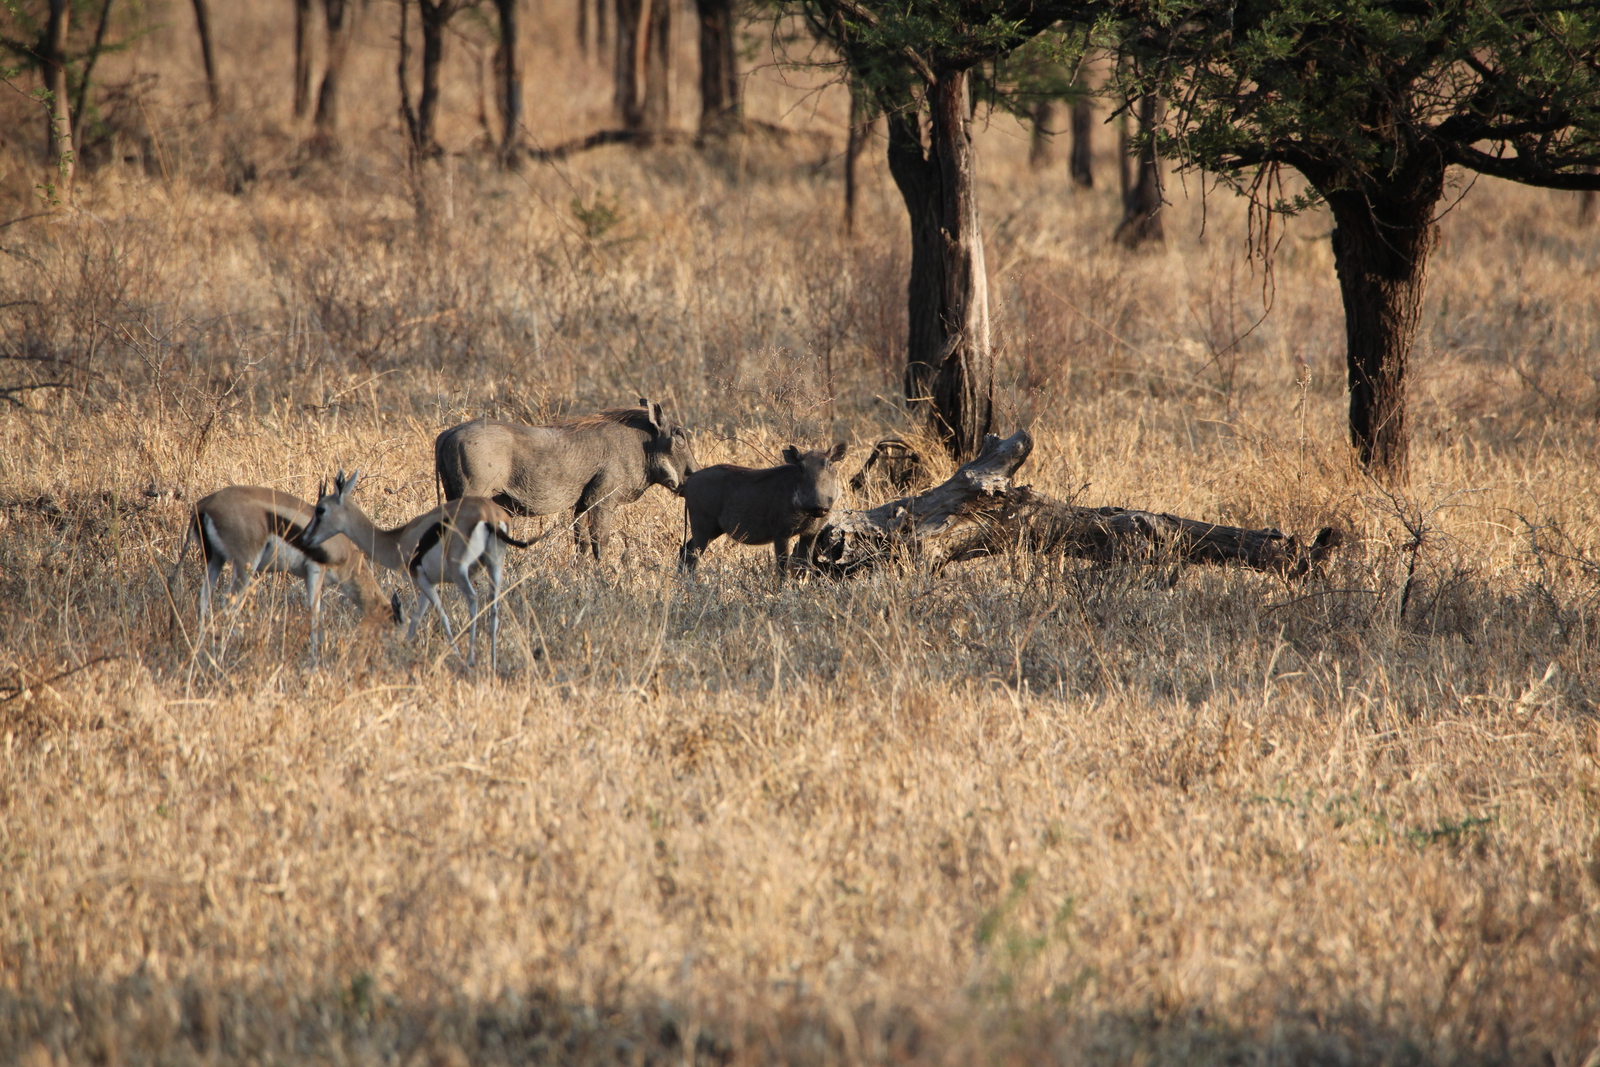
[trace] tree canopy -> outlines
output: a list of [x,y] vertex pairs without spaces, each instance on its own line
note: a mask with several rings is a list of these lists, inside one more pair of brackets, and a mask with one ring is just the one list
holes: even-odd
[[1130,47],[1166,60],[1155,72],[1182,104],[1174,113],[1174,139],[1188,160],[1224,174],[1275,162],[1297,168],[1323,192],[1383,181],[1418,157],[1528,184],[1573,189],[1597,187],[1600,178],[1587,171],[1600,162],[1600,3],[1589,0],[1210,0],[1196,4],[1133,0]]

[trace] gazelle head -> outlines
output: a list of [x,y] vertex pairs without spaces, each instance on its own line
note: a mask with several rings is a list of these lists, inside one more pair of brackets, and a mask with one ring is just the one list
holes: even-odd
[[341,467],[335,478],[331,493],[325,481],[319,485],[319,491],[312,520],[305,529],[303,539],[307,546],[314,547],[341,533],[349,533],[346,509],[349,495],[353,490],[360,475],[359,468],[347,477]]

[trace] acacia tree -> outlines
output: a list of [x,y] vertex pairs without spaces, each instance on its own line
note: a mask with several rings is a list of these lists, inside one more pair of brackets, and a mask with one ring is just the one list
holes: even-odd
[[1164,89],[1173,102],[1172,141],[1189,162],[1231,177],[1237,189],[1261,195],[1280,166],[1303,174],[1313,194],[1264,204],[1270,211],[1293,212],[1321,199],[1334,216],[1333,251],[1345,310],[1350,436],[1363,464],[1381,477],[1403,480],[1407,461],[1406,374],[1419,322],[1428,260],[1437,243],[1437,221],[1450,166],[1530,185],[1567,189],[1600,188],[1600,70],[1600,3],[1595,0],[1204,0],[1203,4],[1132,0],[1130,48],[1145,55],[1139,91]]
[[[1164,202],[1157,134],[1162,109],[1159,96],[1153,92],[1143,92],[1135,99],[1130,99],[1127,104],[1137,123],[1138,135],[1132,146],[1123,144],[1123,200],[1124,214],[1115,233],[1115,239],[1126,247],[1135,248],[1165,239],[1160,211]],[[1128,173],[1130,161],[1133,174]]]
[[67,0],[50,0],[42,63],[45,88],[50,95],[49,145],[51,154],[55,159],[62,195],[70,195],[75,165],[72,119],[69,106],[66,45],[69,29],[70,8]]
[[502,165],[513,166],[517,163],[521,140],[522,112],[522,92],[521,71],[517,48],[518,38],[517,0],[495,0],[498,19],[498,37],[494,63],[497,105],[502,119],[503,135],[500,150]]
[[203,66],[206,79],[208,99],[212,113],[216,113],[220,106],[220,91],[214,53],[209,0],[192,0],[198,38],[201,47]]
[[737,66],[737,26],[733,0],[696,0],[699,29],[700,85],[702,106],[699,129],[702,136],[737,126],[742,116],[741,89]]
[[1082,13],[1088,5],[1054,5],[1047,0],[797,0],[818,35],[830,43],[848,66],[852,82],[869,95],[887,123],[887,164],[909,213],[911,243],[904,395],[911,404],[926,407],[932,427],[957,458],[974,456],[992,425],[994,370],[984,253],[977,200],[971,124],[974,73],[989,64],[985,88],[997,94],[992,65],[1071,13]]
[[318,91],[314,116],[313,148],[320,153],[330,153],[336,150],[338,142],[340,82],[352,35],[357,12],[350,0],[323,0],[327,40],[324,74]]
[[614,68],[614,105],[625,130],[634,135],[650,135],[666,129],[669,113],[668,91],[670,76],[671,0],[616,0],[616,22]]

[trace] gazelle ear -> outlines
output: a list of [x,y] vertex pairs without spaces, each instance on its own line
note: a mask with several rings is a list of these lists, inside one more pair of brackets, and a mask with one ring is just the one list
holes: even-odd
[[342,505],[346,502],[349,495],[353,490],[360,474],[359,468],[346,478],[341,470],[339,478],[336,483],[337,502]]
[[785,463],[797,465],[801,463],[800,451],[793,445],[783,447],[782,456]]
[[843,459],[846,453],[846,443],[842,442],[838,442],[828,454],[828,459],[830,463],[838,463]]

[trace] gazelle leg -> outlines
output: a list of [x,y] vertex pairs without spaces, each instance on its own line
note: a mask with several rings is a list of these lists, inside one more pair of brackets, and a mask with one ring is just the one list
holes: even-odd
[[214,590],[220,579],[222,569],[226,561],[220,554],[213,554],[206,561],[206,570],[203,579],[200,593],[199,610],[200,623],[203,628],[211,615]]
[[503,558],[491,552],[486,560],[486,564],[491,584],[491,599],[489,609],[489,619],[491,650],[491,674],[497,673],[497,644],[499,625],[499,614],[503,569]]
[[416,632],[416,624],[421,621],[422,615],[427,609],[425,605],[433,605],[438,614],[438,619],[445,629],[445,640],[450,641],[450,647],[459,656],[462,650],[456,647],[456,633],[450,626],[450,615],[445,610],[445,604],[438,596],[438,586],[428,580],[426,575],[420,570],[413,576],[418,594],[416,601],[416,618],[411,624],[411,632]]
[[464,562],[457,567],[452,575],[453,582],[460,590],[467,602],[470,621],[470,643],[468,661],[469,666],[475,665],[476,641],[478,626],[479,599],[470,577],[470,563]]
[[436,588],[424,573],[419,569],[413,576],[418,593],[418,607],[407,636],[408,641],[413,639],[422,620],[430,606],[437,610],[447,637],[454,646],[453,632],[447,614],[444,609]]
[[311,617],[310,643],[313,662],[317,659],[320,653],[320,612],[325,573],[323,567],[308,559],[306,566],[306,585]]

